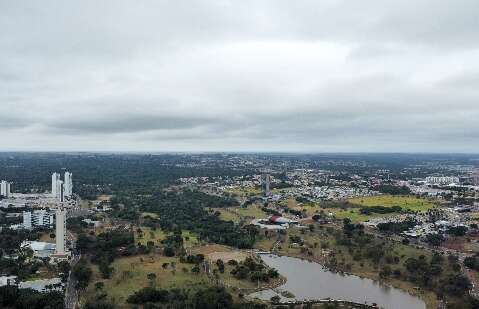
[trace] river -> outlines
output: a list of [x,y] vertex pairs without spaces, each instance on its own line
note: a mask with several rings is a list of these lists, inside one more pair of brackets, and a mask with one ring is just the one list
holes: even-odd
[[[366,303],[371,304],[375,303],[382,308],[391,309],[425,309],[426,305],[421,299],[399,289],[383,285],[370,279],[366,279],[351,275],[344,275],[329,271],[320,264],[287,256],[261,255],[261,257],[266,264],[277,269],[280,274],[287,278],[287,283],[278,288],[280,291],[288,291],[294,294],[297,300],[320,299],[330,298],[350,301],[358,303]],[[265,290],[250,295],[264,300],[268,300],[273,296],[277,295],[286,301],[286,299],[272,290]]]

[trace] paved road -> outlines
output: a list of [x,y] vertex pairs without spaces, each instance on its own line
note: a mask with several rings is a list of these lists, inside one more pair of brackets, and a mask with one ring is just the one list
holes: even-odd
[[[72,275],[72,271],[70,271],[66,285],[65,292],[65,308],[68,309],[73,309],[75,308],[78,301],[78,291],[76,288],[77,281],[73,274]],[[79,253],[78,255],[74,255],[72,259],[71,265],[72,269],[80,259],[82,257]]]

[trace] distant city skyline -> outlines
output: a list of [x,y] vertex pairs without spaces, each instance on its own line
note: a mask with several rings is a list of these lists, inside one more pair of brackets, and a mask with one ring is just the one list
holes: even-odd
[[479,153],[479,2],[472,0],[457,1],[447,0],[341,1],[337,0],[317,1],[96,1],[66,2],[49,0],[38,2],[0,1],[0,117],[1,151],[182,152],[315,152]]

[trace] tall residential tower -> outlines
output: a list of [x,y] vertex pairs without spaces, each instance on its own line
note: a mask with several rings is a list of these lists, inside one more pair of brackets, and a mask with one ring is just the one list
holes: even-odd
[[72,182],[72,173],[71,173],[67,171],[64,175],[64,196],[71,197],[72,195],[72,191],[73,187]]
[[54,197],[58,197],[59,192],[58,187],[58,183],[60,180],[60,174],[55,172],[55,173],[52,174],[52,183],[51,188],[52,186],[52,196]]
[[11,193],[10,188],[10,183],[4,180],[3,179],[0,183],[0,195],[1,195],[6,198],[10,197]]

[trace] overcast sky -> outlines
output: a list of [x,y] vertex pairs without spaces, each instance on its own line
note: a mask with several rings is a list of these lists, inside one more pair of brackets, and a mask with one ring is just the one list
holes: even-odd
[[171,1],[99,1],[22,1],[0,0],[0,150],[97,151],[283,151],[306,152],[479,152],[479,0],[367,1],[301,0]]

